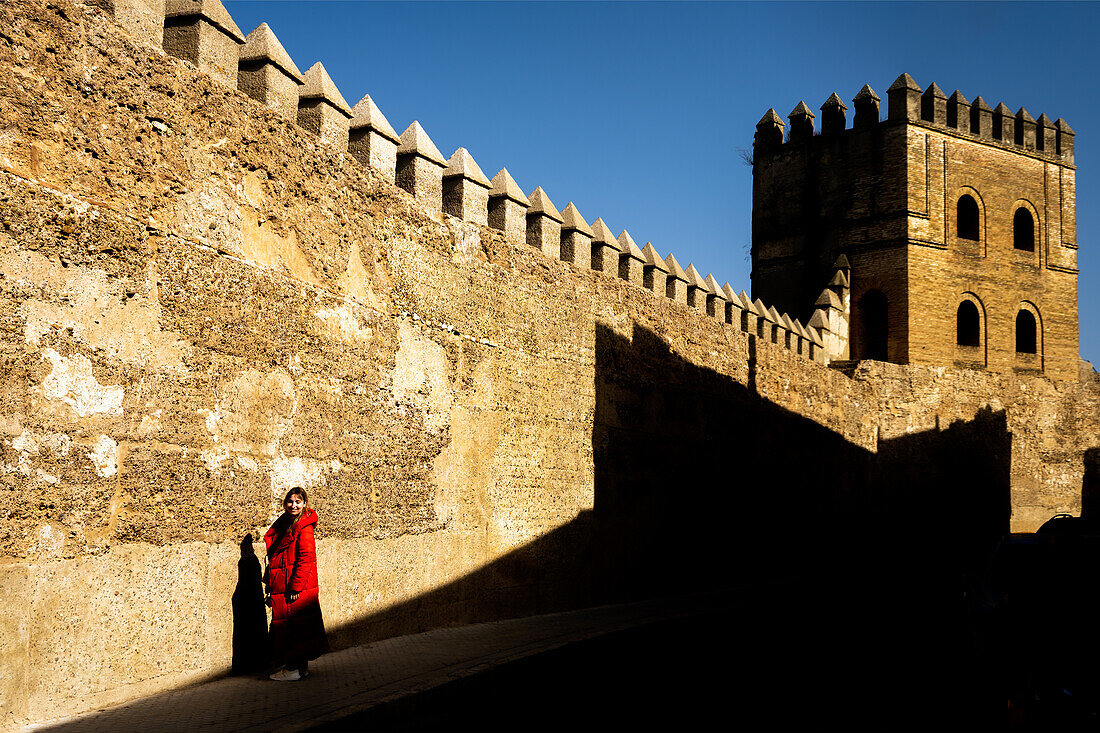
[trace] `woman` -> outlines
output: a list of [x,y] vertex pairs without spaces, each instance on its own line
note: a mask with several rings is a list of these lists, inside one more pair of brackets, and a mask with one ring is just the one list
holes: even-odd
[[268,605],[272,608],[271,636],[273,641],[275,661],[284,667],[269,677],[278,681],[295,681],[308,677],[308,662],[329,651],[319,602],[314,531],[318,514],[310,508],[306,491],[295,486],[285,496],[283,513],[265,534],[268,562],[265,578]]

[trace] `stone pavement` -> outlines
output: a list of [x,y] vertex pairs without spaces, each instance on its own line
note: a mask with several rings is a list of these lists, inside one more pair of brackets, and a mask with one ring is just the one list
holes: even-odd
[[702,614],[724,604],[722,594],[700,594],[435,630],[386,640],[325,655],[310,665],[311,677],[296,683],[277,683],[260,676],[232,677],[168,692],[67,720],[27,728],[72,733],[87,731],[156,731],[160,733],[208,731],[303,731],[321,723],[337,721],[374,706],[482,672],[493,667],[612,632],[635,628],[656,622]]

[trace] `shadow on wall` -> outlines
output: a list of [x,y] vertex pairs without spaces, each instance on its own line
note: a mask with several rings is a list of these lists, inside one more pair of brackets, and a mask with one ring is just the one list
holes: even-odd
[[1092,448],[1085,451],[1083,462],[1082,504],[1081,517],[1088,519],[1100,519],[1100,448]]
[[[466,576],[355,623],[328,629],[334,649],[441,627],[718,588],[738,588],[739,610],[713,622],[724,634],[709,647],[684,649],[683,665],[701,665],[717,657],[738,658],[740,700],[752,710],[790,709],[790,699],[805,699],[808,718],[785,723],[852,722],[853,709],[870,725],[877,713],[909,707],[923,689],[939,701],[953,693],[963,651],[966,631],[960,599],[965,577],[980,573],[1000,536],[1008,531],[1011,439],[1003,412],[982,411],[973,421],[882,442],[876,455],[818,424],[769,402],[754,391],[756,364],[751,362],[749,387],[680,358],[653,332],[636,326],[630,339],[597,325],[593,443],[596,505],[574,520]],[[242,542],[240,597],[253,607],[242,610],[241,619],[255,619],[257,568]],[[973,698],[970,677],[957,683]],[[248,622],[234,627],[247,636],[254,627]],[[922,708],[942,715],[940,702]],[[765,717],[752,721],[769,728]]]

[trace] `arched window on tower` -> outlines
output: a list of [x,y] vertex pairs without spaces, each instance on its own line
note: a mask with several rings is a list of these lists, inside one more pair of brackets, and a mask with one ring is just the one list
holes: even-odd
[[976,241],[980,240],[980,216],[978,204],[971,195],[965,194],[959,198],[957,205],[957,238]]
[[859,358],[883,361],[888,361],[888,302],[886,297],[880,290],[872,290],[865,293],[858,303],[858,335]]
[[1033,354],[1037,353],[1037,326],[1034,314],[1025,309],[1021,309],[1016,316],[1016,352],[1026,354]]
[[980,316],[977,306],[971,300],[965,300],[960,303],[957,312],[957,345],[962,346],[976,347],[981,345],[981,329]]
[[1035,248],[1035,230],[1034,221],[1031,212],[1025,207],[1016,208],[1013,219],[1013,241],[1015,249],[1025,251],[1034,252]]

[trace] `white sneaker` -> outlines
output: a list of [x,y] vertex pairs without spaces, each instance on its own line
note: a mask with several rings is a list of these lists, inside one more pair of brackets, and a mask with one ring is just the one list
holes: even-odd
[[283,669],[270,675],[269,678],[276,681],[297,681],[303,678],[298,670]]

